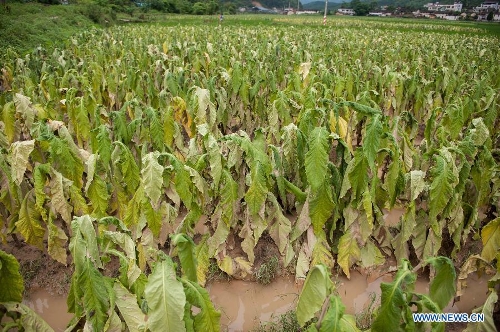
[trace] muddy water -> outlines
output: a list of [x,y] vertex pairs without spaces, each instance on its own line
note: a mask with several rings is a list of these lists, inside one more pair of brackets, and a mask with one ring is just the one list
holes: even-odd
[[31,308],[47,322],[56,332],[65,330],[66,326],[72,318],[72,314],[67,313],[66,296],[57,295],[53,295],[43,289],[39,289],[31,292],[29,299],[25,299],[23,303]]
[[[214,282],[207,286],[211,298],[215,305],[221,312],[221,330],[230,332],[249,331],[258,326],[260,322],[266,322],[296,307],[300,290],[296,285],[293,277],[283,277],[275,280],[272,284],[265,286],[252,282],[237,280],[226,282]],[[369,282],[368,278],[353,270],[350,281],[344,277],[334,278],[336,290],[346,307],[346,313],[353,314],[362,312],[371,302],[372,294],[376,295],[376,304],[380,299],[380,282],[390,282],[393,278],[389,274]],[[36,311],[56,331],[63,331],[73,315],[67,313],[66,296],[52,295],[41,288],[31,293],[30,298],[23,302]],[[487,294],[487,284],[488,276],[478,277],[474,274],[470,274],[468,281],[468,285],[460,301],[445,308],[444,312],[470,312],[485,302]],[[418,278],[415,291],[423,293],[428,293],[428,281],[424,278]]]
[[[296,307],[301,287],[296,286],[293,278],[279,278],[267,287],[255,283],[242,281],[220,282],[213,283],[207,287],[213,302],[222,313],[221,320],[222,330],[231,332],[250,331],[262,322],[269,321],[287,311]],[[339,277],[334,279],[336,290],[346,308],[346,314],[358,314],[370,305],[371,301],[375,299],[374,305],[380,304],[380,283],[392,281],[392,275],[385,275],[371,282],[367,282],[367,277],[354,271],[349,281],[346,277]],[[468,280],[468,285],[460,301],[445,308],[444,312],[470,312],[475,308],[482,305],[485,301],[487,296],[487,281],[489,277],[478,278],[472,274]],[[427,293],[429,281],[424,278],[418,278],[416,285],[416,292]]]
[[221,329],[224,331],[250,331],[261,322],[271,321],[274,316],[278,316],[296,307],[300,290],[300,288],[295,286],[294,277],[287,278],[279,278],[269,285],[265,286],[252,282],[238,280],[234,280],[229,282],[215,282],[207,286],[212,301],[221,312]]

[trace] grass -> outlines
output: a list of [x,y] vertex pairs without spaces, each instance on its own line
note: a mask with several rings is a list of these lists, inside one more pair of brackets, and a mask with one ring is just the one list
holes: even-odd
[[291,310],[279,316],[276,321],[272,322],[265,323],[261,323],[259,327],[253,330],[253,332],[299,332],[305,330],[300,327],[294,310]]
[[273,257],[270,257],[269,261],[261,264],[259,268],[255,273],[256,280],[260,283],[265,285],[269,284],[275,279],[278,274],[279,268],[279,261],[277,257],[275,256],[271,256]]
[[86,16],[86,7],[75,5],[55,5],[49,6],[36,3],[9,3],[10,11],[8,12],[0,5],[0,56],[10,47],[20,55],[20,56],[39,46],[46,48],[57,47],[63,47],[66,41],[73,35],[79,32],[90,28],[97,25]]

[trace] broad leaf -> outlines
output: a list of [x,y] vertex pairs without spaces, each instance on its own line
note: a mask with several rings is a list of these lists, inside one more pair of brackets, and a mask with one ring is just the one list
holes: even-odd
[[25,239],[25,241],[29,244],[35,245],[41,249],[43,248],[43,241],[45,233],[45,229],[41,225],[40,221],[41,217],[37,210],[35,206],[35,200],[33,196],[33,191],[30,191],[25,197],[21,204],[19,214],[19,218],[15,224],[18,231]]
[[483,245],[483,249],[481,255],[486,261],[491,262],[496,256],[500,249],[500,217],[493,220],[483,227],[481,231],[481,236]]
[[115,281],[113,288],[116,294],[116,305],[128,328],[129,332],[134,332],[145,331],[146,323],[146,317],[138,305],[136,296],[132,294],[119,282]]
[[429,295],[432,300],[438,305],[440,310],[444,309],[455,295],[456,289],[455,283],[456,277],[455,269],[452,262],[449,258],[440,256],[441,257],[431,258],[426,261],[435,268],[435,275],[430,284]]
[[298,321],[301,327],[314,317],[315,313],[319,311],[327,297],[330,293],[333,287],[333,283],[330,279],[328,271],[326,267],[322,265],[316,265],[309,272],[300,295],[296,312]]
[[194,315],[194,330],[196,331],[219,332],[221,328],[220,325],[220,319],[221,313],[215,309],[210,299],[209,292],[195,282],[181,278],[182,283],[183,283],[187,301],[196,307],[200,309],[200,312]]
[[22,181],[27,167],[29,163],[28,158],[34,148],[34,139],[29,141],[21,141],[15,142],[11,145],[10,150],[10,159],[12,175],[12,178],[16,184],[20,185]]
[[1,250],[0,251],[0,283],[3,287],[0,287],[0,302],[21,302],[22,300],[24,288],[23,279],[19,271],[19,264],[15,257]]
[[355,236],[348,231],[340,238],[338,246],[338,255],[337,260],[342,269],[348,278],[350,279],[350,269],[351,265],[357,262],[360,258],[361,253]]
[[152,206],[154,207],[158,206],[159,200],[161,196],[161,188],[163,183],[163,179],[162,175],[163,171],[163,167],[158,162],[159,151],[148,153],[148,154],[142,158],[143,167],[141,171],[141,183],[144,189],[145,194],[150,198]]
[[362,143],[364,155],[365,155],[369,165],[372,170],[374,169],[374,163],[378,149],[379,149],[382,133],[383,127],[381,119],[383,115],[379,114],[375,114],[370,120],[368,124],[367,123],[366,134]]
[[328,171],[328,131],[323,127],[316,127],[310,134],[308,140],[309,148],[305,158],[305,167],[307,179],[313,190],[317,190],[325,181],[326,175]]
[[20,314],[21,324],[25,331],[50,332],[54,332],[54,330],[37,314],[31,309],[27,306],[21,303],[9,302],[3,304],[9,312],[16,312]]
[[176,234],[172,236],[172,244],[176,246],[178,251],[179,258],[181,262],[182,270],[189,280],[196,282],[197,280],[197,263],[194,250],[195,246],[193,240],[184,234]]
[[382,283],[381,286],[382,293],[381,298],[381,306],[371,328],[373,332],[394,331],[399,331],[402,318],[402,310],[407,306],[405,292],[407,290],[412,289],[416,279],[416,274],[411,271],[408,261],[404,260],[403,261],[392,283]]
[[181,282],[177,281],[174,266],[170,259],[157,263],[152,274],[148,277],[148,282],[145,289],[145,295],[148,305],[148,326],[151,331],[174,331],[179,332],[186,331],[185,325],[183,320],[184,314],[184,308],[186,301],[186,296]]

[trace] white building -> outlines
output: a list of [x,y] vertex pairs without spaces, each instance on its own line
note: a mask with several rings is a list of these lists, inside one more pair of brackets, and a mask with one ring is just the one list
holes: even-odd
[[438,3],[440,2],[435,2],[437,3],[429,3],[423,6],[429,11],[434,12],[439,12],[439,11],[443,12],[448,11],[457,12],[461,12],[463,6],[461,2],[456,2],[452,5],[443,5]]
[[474,10],[476,12],[496,11],[500,9],[500,7],[498,2],[491,1],[487,1],[483,3],[482,2],[481,6],[475,7]]
[[355,15],[355,11],[353,9],[349,9],[342,8],[338,9],[338,13],[345,15]]

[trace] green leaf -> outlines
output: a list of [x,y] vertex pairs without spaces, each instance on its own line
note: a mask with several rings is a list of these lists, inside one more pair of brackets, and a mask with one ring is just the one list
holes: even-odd
[[21,303],[8,302],[6,303],[2,303],[9,312],[16,312],[21,315],[20,320],[24,331],[50,332],[54,332],[54,330],[37,314],[31,309],[27,306]]
[[197,331],[218,332],[221,330],[220,321],[221,313],[215,309],[206,290],[195,282],[185,279],[181,279],[185,292],[187,301],[196,307],[200,309],[200,312],[194,316],[194,330]]
[[210,234],[205,234],[195,248],[195,255],[197,263],[197,271],[196,269],[198,283],[204,288],[206,281],[206,274],[208,273],[210,261],[208,239],[209,241]]
[[349,315],[344,315],[345,306],[342,303],[341,299],[337,296],[331,295],[328,309],[321,323],[321,328],[320,326],[319,332],[354,332],[361,331],[356,327],[356,322],[354,317]]
[[137,302],[136,296],[132,294],[119,282],[115,281],[113,288],[116,294],[116,305],[128,328],[129,332],[134,332],[145,331],[146,323],[146,317],[140,308]]
[[373,170],[374,168],[374,163],[380,144],[382,134],[383,126],[381,121],[382,115],[380,114],[375,114],[370,120],[367,125],[365,138],[364,136],[362,144],[364,154],[368,162],[369,167]]
[[34,139],[29,141],[18,141],[11,144],[10,151],[10,162],[11,166],[12,178],[17,185],[20,185],[22,181],[27,167],[29,163],[28,159],[30,155],[34,148]]
[[19,218],[15,224],[18,231],[25,239],[28,244],[34,245],[41,249],[44,247],[43,243],[45,231],[40,222],[41,217],[37,210],[35,206],[35,200],[33,196],[33,189],[25,196],[21,204],[19,212]]
[[354,196],[356,201],[358,201],[362,195],[367,189],[368,183],[368,164],[367,160],[359,148],[355,152],[354,157],[349,163],[346,173],[352,187]]
[[402,319],[402,312],[408,305],[406,301],[405,291],[412,289],[416,280],[416,274],[410,270],[409,262],[404,259],[392,283],[382,283],[381,286],[382,293],[381,298],[381,305],[376,318],[372,325],[371,329],[375,332],[394,331],[399,331]]
[[21,302],[22,300],[24,288],[23,279],[19,271],[19,264],[15,257],[1,250],[0,251],[0,283],[3,287],[0,287],[0,302]]
[[230,173],[225,169],[223,172],[224,185],[220,188],[220,202],[218,207],[220,207],[222,215],[221,217],[228,227],[231,225],[234,217],[235,204],[238,199],[238,185],[236,181],[234,181]]
[[83,306],[86,313],[86,319],[91,323],[93,328],[97,331],[102,331],[107,320],[110,303],[109,304],[110,295],[107,287],[105,283],[107,282],[105,279],[95,267],[89,258],[87,258],[84,263],[82,272],[78,277],[78,286],[83,297]]
[[326,267],[322,265],[315,265],[310,271],[305,281],[304,286],[300,294],[296,312],[298,321],[301,327],[302,327],[310,320],[314,317],[315,313],[321,309],[323,303],[330,294],[333,287],[333,283],[330,279],[328,271]]
[[140,176],[139,169],[132,154],[128,148],[123,143],[119,142],[114,142],[115,146],[111,156],[112,160],[112,164],[116,170],[115,174],[116,174],[118,180],[129,195],[133,194],[136,190],[140,183]]
[[84,168],[83,163],[79,155],[74,152],[69,143],[65,140],[54,136],[50,141],[49,153],[52,167],[61,173],[66,178],[74,182],[77,187],[81,188],[83,184],[83,176]]
[[360,259],[360,249],[357,242],[356,237],[352,235],[350,229],[340,238],[338,246],[338,253],[337,262],[341,267],[348,278],[350,279],[350,267],[356,262]]
[[305,167],[307,179],[313,190],[318,190],[318,188],[324,184],[328,169],[328,133],[325,127],[317,127],[310,133],[308,141],[309,149],[305,157]]
[[149,276],[145,291],[145,295],[148,305],[148,326],[151,331],[175,331],[181,332],[186,331],[185,325],[183,320],[184,314],[184,307],[186,303],[186,296],[181,282],[177,281],[174,266],[170,259],[160,262],[155,265],[153,273]]
[[181,263],[182,269],[187,278],[195,283],[197,280],[197,263],[194,251],[195,245],[192,239],[183,233],[179,234],[172,235],[172,244],[177,246],[179,258]]
[[481,236],[483,245],[483,249],[481,255],[486,261],[491,262],[495,258],[497,254],[500,250],[500,217],[493,220],[483,227],[481,231]]
[[107,190],[107,183],[98,176],[95,176],[89,187],[88,194],[88,198],[90,199],[93,209],[92,214],[97,217],[103,217],[107,215],[108,204],[109,194]]
[[429,258],[426,262],[431,264],[435,270],[435,275],[430,284],[429,295],[432,300],[437,304],[440,310],[444,309],[455,295],[456,289],[456,272],[452,262],[449,258],[440,256],[435,258]]
[[162,194],[161,189],[163,183],[163,179],[162,175],[163,171],[163,167],[158,162],[158,157],[160,153],[158,151],[154,151],[149,153],[142,158],[143,167],[141,171],[141,183],[144,189],[145,194],[150,198],[152,207],[158,206],[161,195]]
[[317,192],[311,193],[311,199],[309,205],[309,214],[315,233],[319,234],[328,219],[333,214],[333,210],[335,206],[332,196],[332,191],[330,186],[327,181],[323,181],[319,188]]
[[252,170],[251,174],[251,184],[245,196],[245,200],[248,206],[249,210],[252,215],[257,215],[265,201],[267,196],[268,188],[267,190],[266,175],[263,168],[260,162],[256,162],[255,166]]
[[430,188],[429,214],[431,223],[435,221],[437,217],[445,208],[453,194],[453,188],[458,182],[458,175],[454,171],[454,160],[448,162],[442,155],[434,155],[435,165],[431,171],[433,178]]

